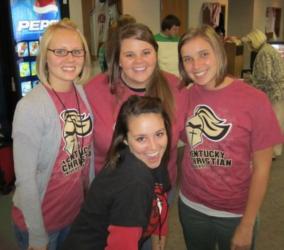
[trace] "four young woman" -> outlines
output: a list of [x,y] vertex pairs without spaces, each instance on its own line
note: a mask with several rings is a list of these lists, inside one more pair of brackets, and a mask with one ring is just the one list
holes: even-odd
[[[145,239],[153,234],[153,249],[164,249],[167,215],[167,197],[165,193],[176,181],[177,142],[182,137],[186,144],[182,168],[179,211],[187,247],[194,250],[214,249],[216,243],[221,249],[249,249],[253,242],[255,221],[266,189],[271,162],[272,146],[283,141],[277,122],[268,100],[264,94],[243,82],[226,76],[227,59],[222,43],[212,28],[205,26],[200,29],[192,29],[183,35],[179,43],[179,69],[184,83],[194,83],[190,89],[182,88],[178,78],[159,69],[157,58],[158,45],[148,27],[140,23],[128,24],[120,29],[112,49],[108,73],[97,75],[84,87],[91,107],[91,112],[83,90],[77,83],[86,80],[90,62],[88,49],[84,39],[72,22],[64,20],[49,27],[42,38],[37,67],[41,84],[19,102],[15,114],[13,130],[16,178],[17,177],[13,214],[17,238],[23,249],[56,249],[65,237],[74,218],[79,214],[64,245],[62,249],[139,249]],[[97,176],[92,184],[83,207],[79,213],[85,191],[93,176],[93,170]],[[92,145],[94,140],[95,156],[93,160]],[[96,119],[93,126],[92,111]]]

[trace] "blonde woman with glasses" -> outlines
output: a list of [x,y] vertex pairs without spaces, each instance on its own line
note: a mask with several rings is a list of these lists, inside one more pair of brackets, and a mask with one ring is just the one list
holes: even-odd
[[40,50],[37,60],[37,71],[40,82],[33,90],[20,100],[16,108],[13,124],[14,156],[16,179],[16,188],[13,200],[12,217],[16,238],[20,249],[47,250],[57,250],[69,230],[69,226],[77,215],[83,202],[85,190],[92,179],[94,166],[92,142],[93,124],[93,117],[82,86],[89,76],[90,68],[90,60],[88,48],[85,39],[74,23],[67,19],[63,20],[48,27],[43,36],[40,43]]

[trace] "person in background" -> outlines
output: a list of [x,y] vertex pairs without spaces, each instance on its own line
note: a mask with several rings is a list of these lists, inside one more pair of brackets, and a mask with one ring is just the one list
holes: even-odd
[[37,59],[37,72],[41,83],[18,102],[14,116],[12,134],[16,180],[13,200],[12,217],[14,225],[16,239],[21,250],[56,250],[67,234],[70,225],[78,213],[83,202],[85,192],[94,175],[93,140],[93,116],[82,86],[89,79],[90,67],[90,55],[86,41],[75,24],[68,19],[64,19],[59,22],[51,25],[47,28],[40,42],[40,50]]
[[170,157],[168,167],[170,180],[173,187],[175,186],[177,171],[176,165],[177,155],[177,143],[183,128],[186,117],[187,97],[187,91],[180,88],[180,80],[174,75],[161,71],[159,67],[157,58],[158,46],[150,29],[143,24],[133,23],[125,26],[120,29],[117,35],[117,39],[113,46],[112,54],[110,58],[109,70],[107,74],[100,74],[94,77],[85,87],[86,93],[90,102],[96,120],[94,128],[95,163],[95,170],[96,174],[100,172],[104,164],[107,151],[111,144],[111,140],[119,109],[122,104],[129,96],[133,95],[157,97],[161,99],[163,106],[171,119],[172,125],[172,129]]
[[[257,52],[257,54],[253,64],[253,68],[251,78],[245,79],[255,87],[265,92],[268,96],[272,105],[280,126],[284,137],[284,58],[281,58],[280,53],[268,43],[266,42],[267,40],[266,36],[261,30],[255,29],[244,37],[242,39],[243,42],[247,44],[250,50]],[[273,147],[273,158],[282,155],[282,144],[279,144]]]
[[130,15],[128,14],[123,14],[125,15],[121,15],[117,21],[113,23],[112,24],[110,28],[108,33],[108,37],[107,41],[100,46],[98,54],[98,60],[101,71],[102,72],[106,72],[108,68],[108,63],[109,59],[112,49],[112,43],[115,42],[116,36],[117,31],[118,33],[118,29],[129,23],[135,23],[136,21],[136,19]]
[[188,90],[189,96],[188,117],[185,126],[185,139],[186,143],[182,168],[179,199],[179,215],[187,248],[191,250],[213,250],[217,245],[219,250],[254,249],[254,244],[256,219],[267,188],[271,163],[272,147],[276,144],[284,141],[276,118],[269,100],[265,94],[239,79],[234,79],[227,75],[227,57],[220,37],[211,26],[203,26],[199,28],[192,28],[181,37],[178,48],[180,73],[185,83],[194,82]]
[[155,35],[155,39],[157,42],[159,46],[159,51],[158,55],[159,63],[161,69],[179,76],[178,65],[178,53],[177,49],[179,38],[179,29],[181,24],[179,18],[174,15],[168,15],[162,20],[161,27],[161,32]]
[[166,192],[170,187],[167,171],[167,162],[169,157],[170,123],[169,117],[162,107],[161,101],[157,98],[142,96],[130,96],[120,109],[114,131],[111,145],[106,158],[105,166],[93,182],[87,196],[85,203],[73,225],[61,250],[93,250],[138,250],[145,239],[154,233],[158,244],[152,249],[163,250],[165,245],[164,236],[167,232],[168,204]]

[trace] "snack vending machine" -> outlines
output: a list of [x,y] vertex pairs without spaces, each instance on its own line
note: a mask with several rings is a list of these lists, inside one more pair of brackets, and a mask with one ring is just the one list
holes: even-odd
[[12,25],[12,43],[14,48],[15,68],[15,74],[14,78],[16,91],[20,97],[26,95],[38,82],[36,67],[36,57],[39,51],[39,46],[41,37],[47,26],[61,19],[61,15],[60,8],[61,4],[55,0],[10,0],[10,9]]
[[20,98],[28,93],[38,82],[36,70],[36,57],[39,51],[39,46],[41,37],[47,26],[63,17],[69,17],[69,4],[68,0],[1,0],[0,7],[0,103],[0,193],[7,193],[13,184],[14,174],[12,158],[12,140],[11,135],[13,114],[17,102]]

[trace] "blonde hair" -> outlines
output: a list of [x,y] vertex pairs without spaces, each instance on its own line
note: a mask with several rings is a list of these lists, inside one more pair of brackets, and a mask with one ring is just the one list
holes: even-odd
[[65,29],[70,30],[76,32],[79,36],[81,40],[83,47],[85,51],[85,58],[83,67],[81,72],[77,79],[74,80],[74,83],[79,84],[83,84],[89,79],[91,71],[91,63],[90,54],[86,40],[82,33],[78,29],[76,24],[67,18],[65,18],[60,21],[52,24],[48,26],[42,37],[40,41],[40,48],[39,53],[37,57],[37,62],[36,66],[37,74],[39,79],[42,83],[49,84],[48,80],[48,76],[49,72],[48,73],[47,58],[47,53],[49,45],[56,31],[60,29]]
[[257,50],[267,41],[267,38],[265,34],[261,31],[257,29],[255,29],[241,39],[242,41],[249,44],[252,48],[252,49]]

